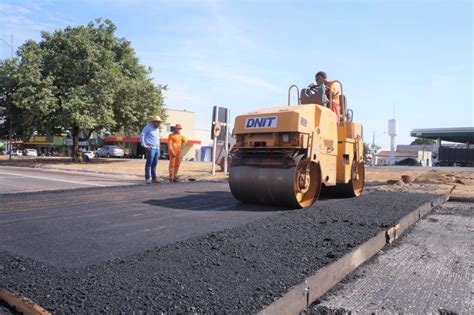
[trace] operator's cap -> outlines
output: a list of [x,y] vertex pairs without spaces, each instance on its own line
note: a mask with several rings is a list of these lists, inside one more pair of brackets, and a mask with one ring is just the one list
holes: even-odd
[[162,121],[160,117],[159,116],[155,116],[150,120],[153,122],[157,121],[155,122],[161,122]]
[[182,128],[181,124],[176,124],[175,129],[182,129]]

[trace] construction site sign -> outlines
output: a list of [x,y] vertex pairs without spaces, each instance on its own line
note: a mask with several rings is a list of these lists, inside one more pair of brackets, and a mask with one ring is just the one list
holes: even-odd
[[213,141],[216,136],[218,141],[225,141],[225,136],[228,130],[227,128],[229,117],[228,112],[228,108],[215,106],[213,108],[212,124],[211,129],[211,138]]

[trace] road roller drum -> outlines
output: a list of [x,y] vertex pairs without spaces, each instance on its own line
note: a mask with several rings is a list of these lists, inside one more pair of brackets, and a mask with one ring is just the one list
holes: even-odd
[[306,207],[312,204],[318,198],[321,186],[321,181],[318,164],[308,161],[302,161],[298,165],[287,168],[269,168],[243,165],[239,166],[231,167],[229,182],[231,191],[235,198],[243,202],[266,204],[296,208]]

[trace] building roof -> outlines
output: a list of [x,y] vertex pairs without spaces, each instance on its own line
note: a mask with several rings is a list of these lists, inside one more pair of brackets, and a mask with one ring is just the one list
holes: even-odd
[[183,112],[195,114],[195,112],[184,109],[176,109],[166,108],[163,110],[168,111]]
[[411,136],[414,137],[430,139],[440,139],[444,141],[456,142],[459,143],[474,143],[474,127],[456,127],[452,128],[439,128],[417,129],[413,129],[410,133]]
[[[395,157],[404,157],[408,158],[409,157],[413,157],[417,158],[418,156],[418,152],[408,151],[395,151]],[[390,151],[381,151],[376,155],[379,157],[390,157]]]

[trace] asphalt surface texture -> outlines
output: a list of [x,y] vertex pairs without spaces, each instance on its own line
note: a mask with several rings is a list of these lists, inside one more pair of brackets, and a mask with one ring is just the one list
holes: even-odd
[[393,225],[402,217],[418,206],[434,199],[435,195],[423,194],[372,192],[355,199],[336,199],[320,200],[311,208],[296,210],[241,204],[233,198],[226,183],[200,183],[187,184],[99,188],[61,192],[3,195],[0,199],[0,285],[26,296],[52,312],[69,313],[167,312],[172,313],[189,312],[208,313],[212,312],[251,313],[259,310],[281,296],[291,287],[301,282],[316,270],[340,257],[381,230]]
[[310,314],[349,314],[353,313],[388,314],[474,314],[474,203],[463,203],[449,202],[435,209],[428,216],[417,223],[398,240],[353,273],[310,307]]
[[22,167],[0,166],[0,194],[24,192],[28,192],[52,190],[75,189],[80,188],[91,187],[95,188],[122,185],[143,184],[144,180],[138,178],[97,174],[91,174],[45,170]]

